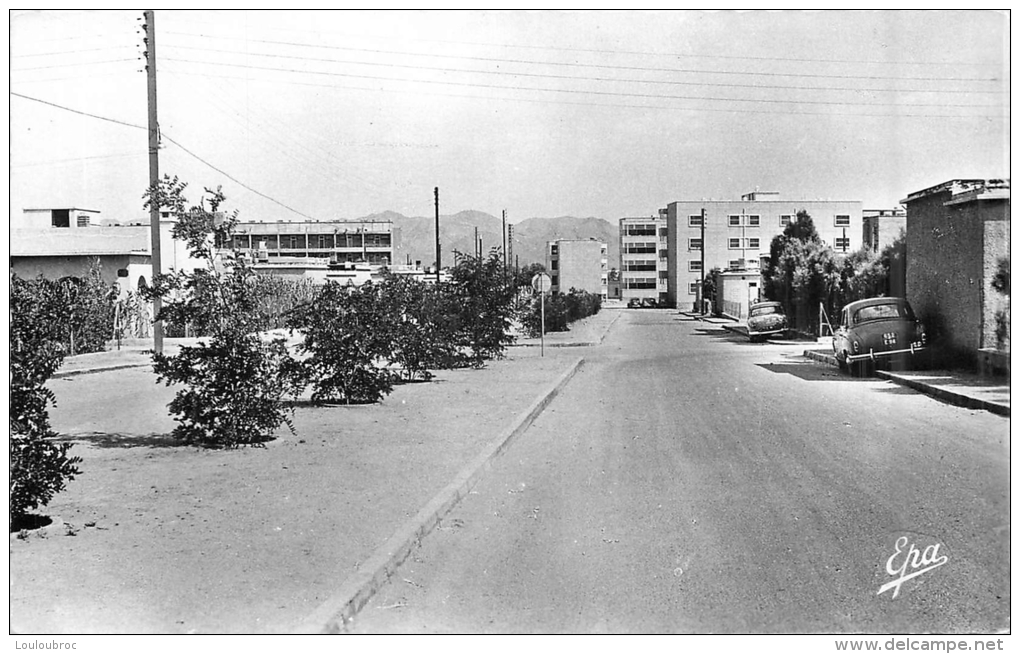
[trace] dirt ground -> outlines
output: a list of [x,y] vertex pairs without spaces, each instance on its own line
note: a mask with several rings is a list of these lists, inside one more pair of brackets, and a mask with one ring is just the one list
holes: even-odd
[[82,457],[81,474],[41,512],[56,519],[51,527],[10,537],[10,627],[14,633],[286,633],[328,598],[371,552],[418,510],[564,371],[577,355],[568,348],[547,350],[544,359],[535,348],[512,348],[508,357],[483,369],[440,372],[433,382],[401,385],[379,405],[296,409],[294,435],[284,428],[268,447],[218,451],[178,445],[168,434],[174,425],[165,408],[175,391],[157,385],[149,368],[133,368],[52,380],[59,404],[50,412],[54,428],[73,444],[72,453]]

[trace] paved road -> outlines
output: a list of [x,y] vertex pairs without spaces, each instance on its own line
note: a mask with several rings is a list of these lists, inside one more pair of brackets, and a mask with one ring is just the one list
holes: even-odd
[[[980,632],[1009,628],[1008,418],[962,409],[880,380],[856,380],[798,356],[802,346],[749,343],[734,334],[659,311],[627,311],[616,324],[602,346],[586,350],[587,366],[354,620],[354,632],[698,632]],[[886,571],[899,541],[902,552],[890,562],[897,571],[914,545],[919,569],[946,562],[879,595],[879,588],[900,576]]]

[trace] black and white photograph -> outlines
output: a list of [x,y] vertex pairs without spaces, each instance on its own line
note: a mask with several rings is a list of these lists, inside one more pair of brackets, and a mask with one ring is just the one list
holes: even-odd
[[1010,9],[259,9],[9,9],[9,647],[15,650],[126,651],[280,646],[313,649],[386,645],[470,647],[586,647],[594,635],[644,637],[633,645],[668,651],[771,647],[800,651],[1008,651],[1011,644]]

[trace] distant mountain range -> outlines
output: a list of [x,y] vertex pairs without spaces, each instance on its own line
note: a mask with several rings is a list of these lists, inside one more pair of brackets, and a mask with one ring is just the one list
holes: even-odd
[[[610,268],[619,267],[619,252],[618,225],[602,219],[592,217],[582,218],[565,216],[554,218],[530,218],[514,224],[511,254],[523,266],[530,263],[545,263],[546,242],[558,239],[595,239],[606,243],[608,247],[608,264]],[[475,227],[485,253],[494,247],[502,247],[502,218],[478,211],[469,210],[450,215],[440,215],[440,233],[442,265],[453,265],[455,250],[472,255],[475,251]],[[395,264],[420,261],[424,266],[431,266],[435,258],[435,217],[408,217],[396,212],[386,211],[361,218],[358,220],[390,220],[400,232],[400,239],[395,254]]]

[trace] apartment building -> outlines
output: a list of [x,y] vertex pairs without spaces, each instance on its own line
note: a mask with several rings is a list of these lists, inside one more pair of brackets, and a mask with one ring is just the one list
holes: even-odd
[[357,262],[378,265],[391,265],[394,261],[394,254],[399,242],[399,232],[390,221],[278,221],[274,222],[242,222],[237,224],[232,233],[232,245],[234,249],[251,252],[256,259],[265,260],[280,257],[313,258],[325,259],[337,263]]
[[626,302],[632,299],[643,299],[666,300],[667,280],[667,225],[665,208],[657,216],[645,217],[624,217],[619,220],[620,258],[620,299]]
[[862,234],[864,248],[874,252],[879,252],[884,248],[893,243],[901,234],[905,233],[907,218],[905,208],[896,208],[894,209],[864,209],[862,216],[863,230]]
[[607,244],[593,239],[585,240],[561,239],[547,242],[546,266],[551,279],[551,292],[567,293],[572,289],[584,290],[598,295],[603,299],[608,298]]
[[666,239],[666,300],[672,306],[689,307],[697,300],[702,274],[716,268],[723,270],[744,270],[759,269],[767,264],[771,241],[795,220],[798,212],[805,211],[809,214],[822,241],[839,251],[848,253],[860,248],[862,243],[862,205],[861,201],[785,200],[778,193],[756,191],[742,196],[740,200],[680,201],[671,203],[659,213],[665,215]]

